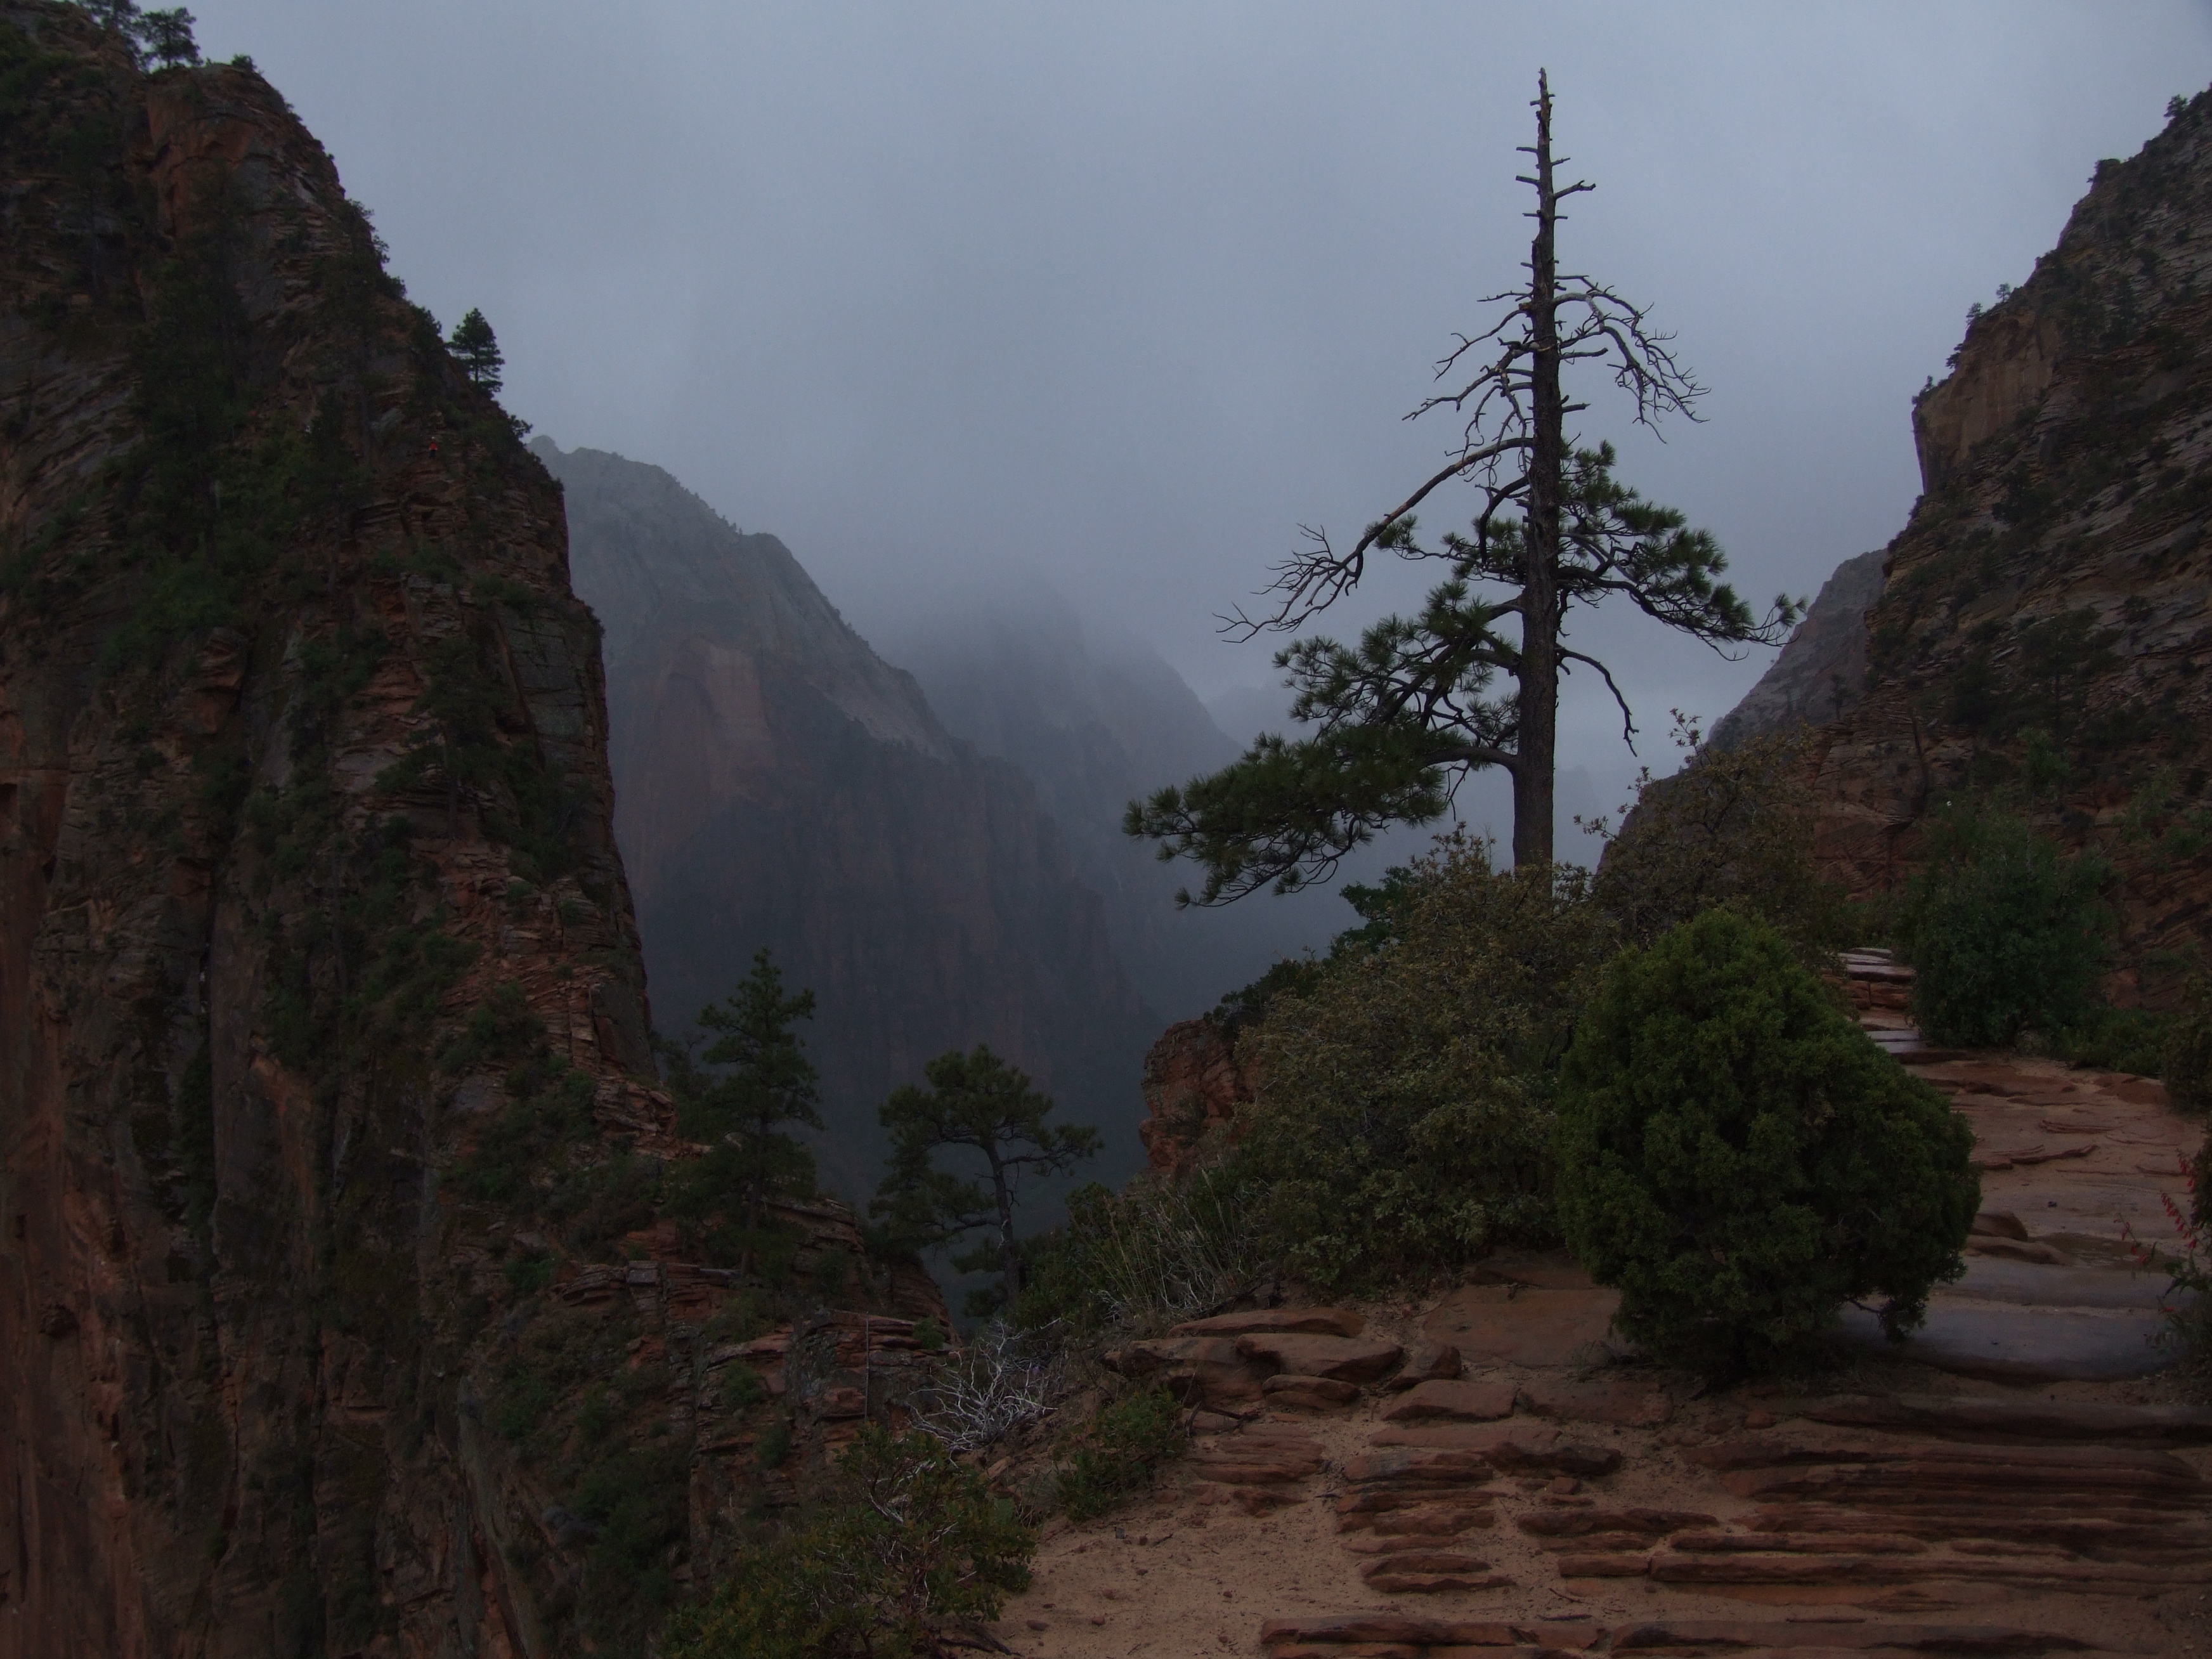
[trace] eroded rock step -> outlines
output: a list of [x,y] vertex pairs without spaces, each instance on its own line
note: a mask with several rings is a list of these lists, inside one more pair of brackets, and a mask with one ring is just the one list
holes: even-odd
[[1648,1621],[1611,1630],[1587,1620],[1484,1622],[1382,1613],[1359,1613],[1270,1621],[1262,1626],[1261,1641],[1270,1659],[1525,1659],[1557,1655],[1728,1656],[1726,1659],[1823,1659],[1826,1656],[1921,1656],[1923,1659],[1964,1659],[1964,1656],[2096,1656],[2115,1653],[2067,1634],[1999,1626],[1881,1624],[1839,1617],[1796,1621],[1692,1620]]

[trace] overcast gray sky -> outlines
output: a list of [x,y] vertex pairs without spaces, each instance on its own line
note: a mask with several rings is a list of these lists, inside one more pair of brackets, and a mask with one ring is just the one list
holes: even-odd
[[[250,52],[335,155],[349,191],[371,208],[412,294],[447,322],[480,305],[507,353],[507,405],[564,446],[599,446],[665,465],[741,526],[779,533],[864,633],[935,585],[1019,564],[1157,645],[1203,694],[1270,679],[1266,646],[1222,644],[1210,618],[1253,588],[1306,521],[1353,532],[1433,467],[1449,434],[1397,419],[1428,389],[1428,364],[1526,255],[1526,190],[1513,182],[1539,65],[1555,86],[1559,147],[1600,190],[1576,204],[1562,258],[1652,306],[1711,392],[1703,424],[1623,441],[1626,479],[1717,532],[1749,593],[1811,592],[1837,562],[1893,536],[1917,493],[1908,400],[1958,341],[1966,305],[2027,276],[2102,156],[2130,155],[2160,125],[2166,100],[2212,81],[2212,5],[2203,0],[1813,5],[937,4],[198,0],[199,40],[211,56]],[[1575,642],[1610,655],[1656,738],[1671,704],[1717,717],[1759,672],[1620,618],[1584,624]],[[1611,793],[1632,767],[1595,686],[1570,687],[1563,750]],[[1344,625],[1417,597],[1397,572]],[[1588,434],[1625,436],[1601,396]]]

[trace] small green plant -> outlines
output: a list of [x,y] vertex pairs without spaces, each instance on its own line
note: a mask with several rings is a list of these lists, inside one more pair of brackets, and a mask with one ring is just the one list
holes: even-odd
[[1960,1253],[1980,1202],[1969,1126],[1931,1086],[1912,1077],[1869,1039],[1775,930],[1724,909],[1709,911],[1616,963],[1588,1010],[1562,1069],[1557,1152],[1559,1214],[1571,1248],[1598,1281],[1621,1290],[1618,1328],[1657,1358],[1724,1375],[1790,1364],[1848,1302],[1881,1301],[1881,1322],[1894,1340],[1922,1322],[1929,1290],[1964,1271]]
[[2178,1202],[2171,1194],[2161,1194],[2162,1205],[2175,1237],[2172,1247],[2147,1244],[2124,1224],[2124,1237],[2138,1262],[2146,1268],[2167,1273],[2170,1280],[2162,1309],[2167,1322],[2166,1341],[2182,1349],[2185,1359],[2201,1382],[2212,1366],[2212,1242],[2206,1234],[2212,1223],[2212,1142],[2207,1142],[2193,1160],[2178,1154],[2175,1173],[2186,1188],[2186,1201]]
[[948,1334],[943,1325],[932,1316],[926,1315],[916,1322],[912,1333],[914,1339],[924,1352],[941,1354],[948,1346]]
[[709,1597],[672,1619],[660,1649],[668,1659],[933,1659],[950,1645],[981,1648],[980,1629],[1000,1614],[1007,1596],[1027,1587],[1036,1539],[1006,1502],[994,1497],[979,1473],[956,1462],[939,1443],[922,1434],[897,1437],[872,1425],[866,1429],[811,1496],[804,1525],[744,1548]]
[[787,1419],[779,1416],[763,1432],[756,1444],[756,1458],[760,1468],[766,1470],[778,1470],[787,1462],[793,1449],[794,1439],[793,1429]]
[[742,1412],[759,1404],[767,1397],[767,1389],[759,1374],[750,1365],[739,1361],[732,1361],[725,1367],[720,1392],[724,1408],[734,1412]]
[[2008,1046],[2030,1029],[2047,1036],[2085,1023],[2095,1006],[2094,992],[2105,962],[2110,918],[2097,896],[2110,873],[2101,860],[2091,855],[2069,857],[2021,817],[1986,801],[1969,800],[1939,813],[1929,836],[1926,862],[1907,887],[1898,921],[1899,940],[1916,969],[1912,1009],[1923,1033],[1936,1042],[1974,1046]]
[[2160,1058],[2159,1073],[2176,1104],[2199,1114],[2212,1109],[2212,985],[2201,979],[2192,981],[2185,994],[2182,1006],[2170,1019]]
[[1069,1518],[1079,1522],[1096,1517],[1127,1496],[1150,1488],[1159,1468],[1182,1452],[1186,1443],[1178,1402],[1163,1388],[1139,1389],[1104,1407],[1064,1444],[1054,1470],[1060,1504]]

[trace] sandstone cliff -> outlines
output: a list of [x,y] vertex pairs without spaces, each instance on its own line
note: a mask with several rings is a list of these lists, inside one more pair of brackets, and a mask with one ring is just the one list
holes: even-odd
[[1866,613],[1881,592],[1887,552],[1878,550],[1843,562],[1823,586],[1798,628],[1752,690],[1712,727],[1711,743],[1726,751],[1752,738],[1800,725],[1838,719],[1856,707],[1864,693],[1866,677]]
[[1081,878],[1059,828],[1020,773],[950,737],[909,676],[886,665],[846,623],[775,537],[739,534],[662,470],[589,449],[565,452],[541,439],[535,448],[565,484],[576,587],[604,623],[619,840],[636,894],[647,958],[665,1027],[684,1031],[706,1001],[728,994],[763,945],[773,949],[790,982],[815,989],[819,1011],[805,1034],[825,1091],[824,1169],[849,1193],[871,1188],[880,1139],[874,1112],[886,1094],[941,1052],[986,1042],[1030,1073],[1075,1119],[1100,1124],[1115,1146],[1097,1173],[1115,1179],[1134,1166],[1139,1058],[1155,1026],[1115,952],[1099,896]]
[[1913,413],[1925,488],[1906,528],[1886,551],[1886,580],[1863,634],[1868,664],[1863,701],[1820,732],[1822,855],[1863,894],[1893,890],[1911,868],[1924,817],[1964,787],[2008,785],[2026,794],[2044,824],[2074,844],[2098,843],[2119,867],[2127,956],[2158,994],[2198,945],[2212,883],[2212,764],[2206,757],[2212,647],[2212,96],[2198,96],[2132,160],[2103,162],[2057,244],[2020,289],[1972,321],[1949,377],[1921,395]]
[[[327,155],[250,67],[143,72],[82,9],[14,0],[0,11],[0,1657],[634,1653],[671,1594],[782,1480],[747,1454],[772,1410],[804,1449],[883,1400],[851,1379],[891,1376],[903,1324],[862,1313],[794,1319],[697,1261],[654,1211],[665,1158],[682,1154],[651,1078],[637,936],[613,836],[597,627],[569,589],[561,492],[405,298]],[[849,1213],[817,1205],[789,1212],[792,1266],[824,1298],[892,1315],[939,1310],[926,1279],[862,1259]]]

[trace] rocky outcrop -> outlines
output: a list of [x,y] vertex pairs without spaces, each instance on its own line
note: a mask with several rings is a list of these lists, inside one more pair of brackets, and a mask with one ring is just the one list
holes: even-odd
[[1163,1033],[1144,1056],[1141,1087],[1147,1114],[1137,1127],[1152,1170],[1179,1175],[1192,1168],[1210,1132],[1228,1133],[1239,1111],[1254,1099],[1254,1080],[1237,1056],[1235,1032],[1216,1018],[1206,1018],[1176,1023]]
[[939,1053],[986,1042],[1027,1071],[1076,1118],[1102,1125],[1116,1147],[1101,1174],[1115,1177],[1133,1165],[1134,1083],[1151,1022],[1112,947],[1100,898],[1080,878],[1061,835],[1026,780],[1004,762],[981,758],[945,731],[910,677],[886,665],[843,620],[776,538],[740,534],[663,471],[597,450],[562,451],[542,439],[534,448],[565,485],[575,585],[605,625],[619,839],[633,884],[655,994],[671,1031],[683,1031],[706,1002],[729,994],[761,946],[772,949],[789,982],[817,993],[817,1015],[805,1034],[825,1086],[825,1170],[848,1192],[872,1188],[880,1139],[876,1108]]
[[[715,1355],[769,1334],[776,1297],[743,1293],[657,1212],[670,1161],[687,1155],[653,1079],[637,937],[615,840],[597,625],[570,591],[561,491],[386,272],[367,217],[278,94],[243,64],[143,72],[84,9],[0,3],[0,186],[9,207],[0,270],[0,1656],[552,1655],[635,1649],[683,1583],[767,1493],[727,1425],[782,1424],[795,1469],[817,1453],[851,1344],[827,1342],[800,1405],[720,1382]],[[862,1322],[935,1309],[926,1279],[865,1259],[852,1215],[816,1208],[785,1230],[791,1268]]]
[[[1886,580],[1866,617],[1864,696],[1820,730],[1817,744],[1820,856],[1862,896],[1893,891],[1913,867],[1926,817],[1963,791],[2011,784],[2045,829],[2073,845],[2097,844],[2118,868],[2125,958],[2150,977],[2135,989],[2154,999],[2168,992],[2200,939],[2212,889],[2212,762],[2206,754],[2212,649],[2212,98],[2198,96],[2131,160],[2103,163],[2056,246],[2021,288],[1972,321],[1948,379],[1922,394],[1913,413],[1926,488],[1905,529],[1886,551]],[[1765,720],[1764,684],[1740,723]]]
[[1856,707],[1863,692],[1867,670],[1865,614],[1881,592],[1886,553],[1879,550],[1843,562],[1823,586],[1796,630],[1751,691],[1713,726],[1709,743],[1723,752],[1757,738],[1805,723],[1815,724],[1841,717]]

